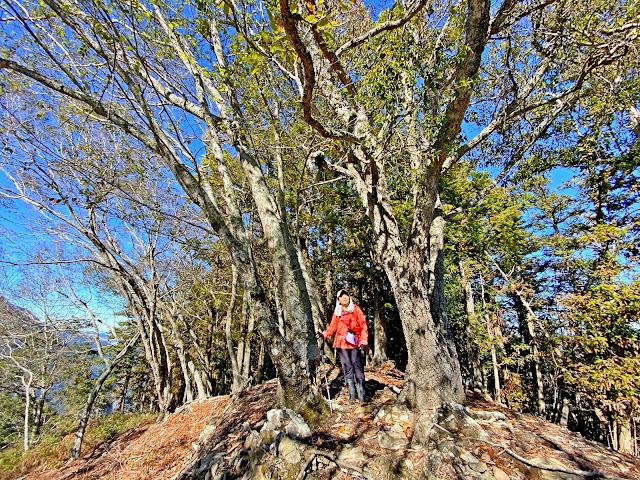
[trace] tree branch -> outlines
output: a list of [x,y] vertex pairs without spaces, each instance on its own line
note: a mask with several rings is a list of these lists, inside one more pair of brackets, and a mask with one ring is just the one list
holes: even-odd
[[282,19],[285,30],[294,47],[294,49],[303,66],[303,74],[304,78],[302,100],[301,98],[304,119],[307,123],[325,138],[353,143],[357,142],[357,138],[348,132],[336,131],[326,127],[312,115],[312,100],[316,79],[316,73],[312,58],[298,33],[296,23],[299,17],[291,12],[288,2],[288,0],[279,0]]
[[369,39],[383,32],[388,31],[402,27],[416,15],[426,4],[428,0],[420,0],[404,17],[395,20],[387,21],[373,28],[364,34],[344,44],[337,49],[335,53],[338,56],[346,50],[360,45]]

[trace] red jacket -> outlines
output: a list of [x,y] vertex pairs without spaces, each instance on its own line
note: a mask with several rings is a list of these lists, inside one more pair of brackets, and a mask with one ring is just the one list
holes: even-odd
[[[333,344],[333,348],[356,348],[362,345],[368,345],[368,333],[366,320],[362,311],[359,306],[354,305],[354,312],[345,312],[339,317],[334,314],[328,329],[321,333],[325,339],[330,336],[336,333]],[[358,345],[356,346],[346,342],[344,338],[349,329],[350,329],[358,335]]]

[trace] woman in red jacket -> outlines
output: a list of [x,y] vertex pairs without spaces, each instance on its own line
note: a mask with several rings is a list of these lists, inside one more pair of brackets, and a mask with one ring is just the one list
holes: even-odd
[[336,305],[329,328],[322,332],[317,333],[316,337],[323,340],[336,333],[333,344],[339,354],[345,380],[349,394],[349,402],[353,404],[357,392],[358,401],[364,402],[364,357],[368,350],[368,331],[365,317],[360,307],[354,304],[348,293],[344,290],[339,290]]

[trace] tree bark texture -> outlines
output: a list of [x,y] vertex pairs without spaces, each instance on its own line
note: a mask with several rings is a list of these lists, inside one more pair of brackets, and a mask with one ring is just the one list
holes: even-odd
[[[435,208],[433,217],[429,219],[429,212],[421,219],[426,223],[421,226],[428,234],[409,239],[406,246],[401,240],[399,227],[391,212],[391,205],[385,177],[381,169],[361,175],[352,168],[351,172],[372,224],[377,254],[390,282],[396,301],[407,345],[408,359],[405,375],[405,384],[399,398],[400,402],[417,411],[425,410],[440,406],[444,403],[464,403],[465,397],[457,354],[449,326],[444,297],[444,275],[443,252],[445,221]],[[439,204],[437,189],[431,189],[431,201],[427,202],[434,206]]]
[[381,288],[380,281],[374,278],[373,283],[374,323],[374,352],[372,361],[373,365],[379,365],[388,360],[387,353],[387,344],[386,323],[384,309],[384,305],[381,293]]

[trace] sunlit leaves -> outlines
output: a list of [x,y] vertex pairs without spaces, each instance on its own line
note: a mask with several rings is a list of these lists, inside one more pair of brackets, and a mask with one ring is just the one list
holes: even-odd
[[566,322],[562,338],[565,357],[564,370],[566,381],[572,385],[596,407],[609,414],[625,418],[637,412],[640,405],[640,327],[638,320],[640,316],[640,283],[628,284],[601,284],[584,293],[567,296],[563,302],[565,309],[563,317]]

